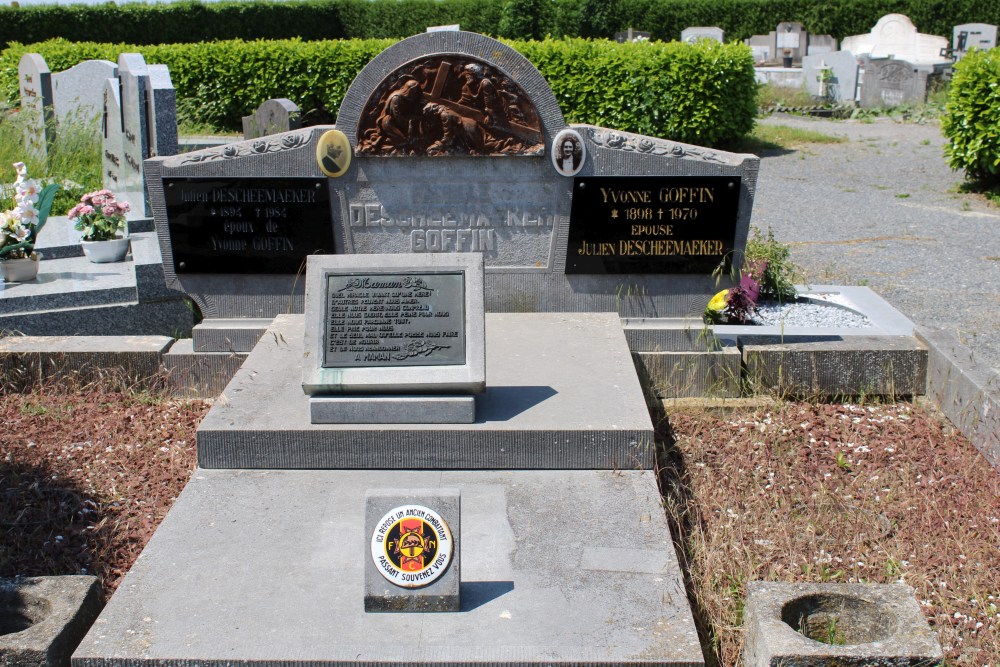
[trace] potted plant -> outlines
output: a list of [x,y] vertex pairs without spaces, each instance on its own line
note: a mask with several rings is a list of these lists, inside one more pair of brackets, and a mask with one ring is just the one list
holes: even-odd
[[118,202],[111,191],[103,189],[82,196],[79,203],[69,211],[68,216],[76,230],[83,232],[81,244],[84,253],[92,262],[101,263],[122,261],[129,250],[129,239],[126,233],[126,214],[130,209],[128,202]]
[[17,173],[14,189],[13,201],[4,202],[3,210],[0,214],[0,274],[5,282],[21,282],[33,280],[37,277],[39,263],[41,256],[34,249],[38,234],[45,224],[54,198],[59,186],[53,183],[41,189],[37,181],[27,178],[27,170],[23,162],[18,162],[13,165]]

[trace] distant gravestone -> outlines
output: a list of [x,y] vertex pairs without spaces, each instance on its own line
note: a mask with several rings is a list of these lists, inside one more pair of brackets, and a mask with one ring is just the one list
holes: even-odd
[[121,88],[121,112],[123,132],[120,196],[129,202],[135,210],[143,210],[145,205],[143,191],[143,160],[149,156],[149,139],[147,107],[148,80],[149,74],[145,61],[140,54],[120,54],[118,62],[119,76]]
[[102,141],[102,180],[104,187],[116,193],[123,193],[124,177],[122,165],[124,164],[123,127],[119,81],[116,77],[105,80],[103,88]]
[[646,31],[640,31],[629,28],[627,29],[629,30],[615,33],[615,41],[619,43],[629,43],[650,41],[651,37],[651,33]]
[[952,51],[956,60],[960,60],[967,52],[974,49],[987,50],[994,48],[997,44],[997,37],[998,27],[995,25],[979,23],[956,25],[953,30]]
[[808,34],[804,29],[801,23],[795,22],[783,22],[778,24],[774,33],[774,48],[775,60],[784,61],[790,57],[792,64],[798,64],[806,53],[808,42]]
[[57,125],[69,123],[81,125],[85,127],[92,125],[102,118],[104,110],[104,86],[107,79],[117,77],[117,64],[106,60],[88,60],[74,66],[69,69],[52,75],[53,91],[53,101]]
[[242,117],[242,122],[244,138],[248,140],[294,130],[301,129],[301,113],[299,108],[293,101],[283,98],[265,100],[252,115]]
[[41,159],[46,159],[50,145],[54,142],[56,130],[53,112],[53,98],[51,73],[42,55],[34,53],[27,53],[19,61],[18,72],[21,102],[21,112],[26,116],[25,131],[25,143],[28,150]]
[[755,63],[759,65],[776,65],[796,67],[801,66],[802,60],[806,55],[815,55],[835,51],[837,47],[837,41],[831,35],[810,35],[799,22],[782,22],[768,35],[755,35],[744,41],[751,49]]
[[715,27],[688,27],[681,32],[681,41],[685,43],[695,43],[702,39],[714,40],[721,43],[724,42],[724,32],[721,28]]
[[821,96],[821,73],[824,66],[829,68],[826,95],[829,100],[838,104],[851,103],[855,102],[859,65],[854,55],[846,51],[837,51],[820,55],[807,55],[803,60],[803,68],[804,82],[809,93],[814,96]]
[[927,72],[916,68],[913,64],[899,60],[871,60],[865,65],[861,90],[860,105],[865,108],[894,107],[904,103],[920,103],[926,100]]
[[907,16],[900,14],[889,14],[880,18],[869,34],[845,37],[842,41],[841,48],[858,56],[867,56],[873,59],[885,58],[906,61],[920,68],[950,61],[944,54],[948,47],[947,38],[918,33],[917,29]]

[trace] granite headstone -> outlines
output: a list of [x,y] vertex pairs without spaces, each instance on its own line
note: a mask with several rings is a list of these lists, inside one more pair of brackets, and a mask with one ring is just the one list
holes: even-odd
[[103,87],[102,142],[102,180],[105,188],[117,193],[121,192],[125,183],[123,170],[124,158],[124,150],[123,141],[124,137],[119,78],[110,78],[105,80]]
[[119,55],[118,63],[120,86],[121,113],[123,133],[119,199],[123,199],[129,202],[135,210],[142,210],[146,204],[143,194],[143,160],[149,156],[149,139],[147,107],[147,98],[149,86],[149,73],[145,62],[141,54],[128,53]]
[[719,42],[724,42],[724,31],[720,28],[714,27],[689,27],[684,29],[681,33],[681,41],[687,43],[694,43],[701,39],[713,40]]
[[803,74],[807,91],[812,95],[821,96],[820,83],[821,71],[823,67],[829,68],[829,77],[827,81],[826,97],[831,101],[838,104],[851,104],[855,101],[858,75],[858,62],[854,55],[846,51],[837,51],[821,55],[807,55],[803,60]]
[[926,100],[927,72],[916,68],[913,64],[900,60],[870,60],[865,64],[860,96],[860,106],[867,108],[890,108],[906,103],[922,103]]

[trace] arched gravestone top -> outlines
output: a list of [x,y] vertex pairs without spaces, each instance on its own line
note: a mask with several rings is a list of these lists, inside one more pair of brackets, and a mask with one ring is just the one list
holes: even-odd
[[[521,101],[532,107],[521,112],[524,117],[536,116],[541,125],[545,145],[566,125],[557,101],[544,77],[526,58],[513,49],[493,39],[480,34],[460,31],[447,31],[421,34],[401,41],[376,56],[355,78],[344,97],[336,123],[337,127],[344,132],[355,149],[363,138],[358,136],[359,124],[364,124],[369,106],[378,104],[383,89],[404,86],[404,77],[414,77],[412,70],[433,65],[434,71],[416,75],[426,77],[426,88],[432,92],[436,81],[444,86],[446,77],[455,77],[458,72],[437,72],[441,62],[447,62],[462,71],[466,65],[479,65],[501,88],[497,95],[523,93],[526,98]],[[425,103],[441,98],[425,92]],[[504,79],[512,84],[506,91],[502,89]],[[538,150],[523,153],[538,155]],[[519,118],[514,123],[520,125]]]

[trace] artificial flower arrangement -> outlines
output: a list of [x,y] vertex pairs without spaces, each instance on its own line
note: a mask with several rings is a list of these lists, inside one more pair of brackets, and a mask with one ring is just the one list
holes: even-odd
[[744,266],[739,284],[731,288],[722,290],[713,296],[707,305],[704,314],[705,322],[711,324],[751,324],[753,316],[757,310],[757,305],[761,292],[761,279],[767,267],[767,261],[747,261]]
[[69,221],[73,223],[76,230],[83,232],[83,241],[105,241],[115,239],[118,233],[124,231],[126,227],[126,214],[130,209],[129,202],[117,202],[115,195],[109,190],[103,189],[82,195],[79,203],[72,208],[68,214]]
[[0,212],[0,260],[9,259],[37,259],[34,249],[37,238],[47,219],[59,185],[51,184],[42,188],[36,180],[27,177],[27,168],[23,162],[18,162],[13,165],[18,175],[14,185],[15,191],[12,208]]

